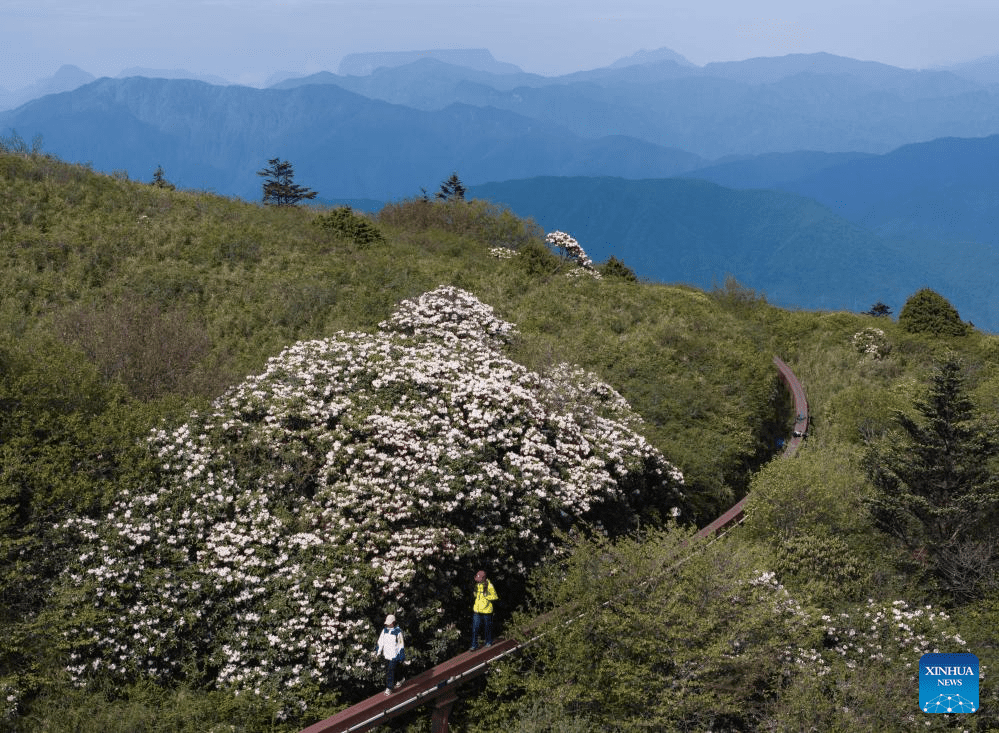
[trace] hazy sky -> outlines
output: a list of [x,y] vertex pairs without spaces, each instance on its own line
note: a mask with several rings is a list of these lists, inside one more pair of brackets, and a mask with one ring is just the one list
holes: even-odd
[[63,64],[74,64],[98,76],[116,76],[122,69],[136,66],[214,74],[245,83],[260,83],[275,71],[311,72],[336,69],[342,56],[352,52],[449,48],[488,48],[498,60],[517,64],[526,71],[549,75],[603,66],[641,49],[671,48],[696,63],[822,51],[914,69],[999,54],[999,0],[853,0],[823,3],[805,0],[392,0],[0,0],[0,86],[12,89],[52,74]]

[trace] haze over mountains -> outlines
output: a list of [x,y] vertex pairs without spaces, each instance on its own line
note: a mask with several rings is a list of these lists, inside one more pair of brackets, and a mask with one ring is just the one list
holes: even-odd
[[979,326],[999,331],[999,300],[987,275],[997,272],[999,189],[999,64],[987,59],[943,69],[916,71],[823,54],[803,54],[697,66],[668,49],[639,52],[605,67],[551,78],[527,73],[482,49],[365,54],[346,57],[337,71],[296,78],[280,73],[268,89],[237,86],[182,70],[127,69],[122,78],[96,80],[80,69],[64,66],[52,79],[0,96],[0,104],[35,96],[0,115],[0,135],[14,129],[27,141],[41,134],[46,152],[147,181],[159,164],[176,185],[257,200],[261,183],[255,172],[275,155],[294,162],[297,182],[318,190],[323,200],[384,200],[419,195],[456,171],[475,194],[508,204],[518,213],[575,234],[597,261],[614,254],[644,277],[706,286],[732,275],[778,304],[811,308],[865,309],[879,299],[896,308],[918,287],[933,285]]

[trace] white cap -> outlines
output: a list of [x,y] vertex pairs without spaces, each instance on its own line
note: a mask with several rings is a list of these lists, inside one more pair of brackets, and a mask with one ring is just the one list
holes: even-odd
[[394,625],[396,621],[396,617],[391,614],[386,617],[385,622],[385,626],[390,626]]

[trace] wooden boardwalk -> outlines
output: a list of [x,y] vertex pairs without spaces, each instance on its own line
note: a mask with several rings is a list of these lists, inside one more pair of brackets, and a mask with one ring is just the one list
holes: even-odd
[[436,733],[445,733],[447,729],[447,718],[451,708],[457,700],[457,687],[459,683],[485,673],[489,664],[519,649],[521,645],[519,641],[502,639],[488,647],[483,647],[476,651],[465,652],[438,665],[405,682],[390,695],[386,695],[382,692],[363,701],[305,729],[300,733],[345,733],[353,731],[367,731],[383,723],[388,719],[431,701],[435,703],[432,719],[432,730]]

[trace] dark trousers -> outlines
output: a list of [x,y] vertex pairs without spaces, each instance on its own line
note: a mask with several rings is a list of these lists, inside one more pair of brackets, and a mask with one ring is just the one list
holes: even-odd
[[486,646],[493,643],[493,613],[481,613],[473,612],[472,629],[472,649],[477,648],[480,628],[483,632]]
[[396,668],[399,662],[397,659],[387,660],[386,689],[390,689],[394,688],[395,680]]

